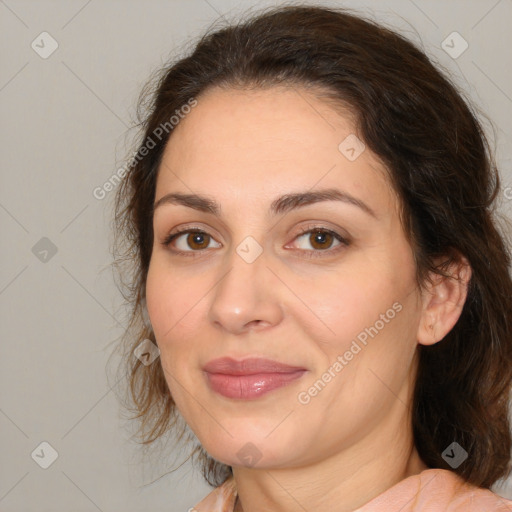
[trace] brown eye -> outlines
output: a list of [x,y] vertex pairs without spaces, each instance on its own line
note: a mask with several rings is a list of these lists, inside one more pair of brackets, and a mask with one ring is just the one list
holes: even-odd
[[334,240],[334,236],[330,233],[325,231],[311,231],[310,235],[309,240],[312,246],[313,247],[321,250],[330,248]]
[[188,229],[179,231],[168,236],[163,242],[163,246],[173,246],[172,249],[179,253],[192,253],[207,249],[210,243],[214,239],[207,233],[198,229]]
[[[295,239],[297,240],[304,239],[307,243],[305,244],[302,242],[298,244],[300,249],[302,249],[306,252],[313,252],[331,251],[329,250],[335,251],[339,246],[348,245],[347,241],[337,233],[327,229],[311,228],[304,231]],[[337,245],[332,245],[337,241]]]
[[190,232],[185,239],[186,243],[190,248],[194,249],[198,249],[198,250],[207,248],[209,244],[209,235],[205,233]]
[[[301,232],[295,239],[306,239],[306,247],[299,247],[301,253],[308,257],[319,257],[325,255],[331,255],[348,246],[349,242],[339,234],[328,229],[320,228],[310,228]],[[199,229],[185,229],[171,234],[161,243],[165,246],[169,247],[171,251],[184,256],[196,256],[209,247],[211,241],[218,244],[217,248],[222,245],[215,241],[211,235]]]

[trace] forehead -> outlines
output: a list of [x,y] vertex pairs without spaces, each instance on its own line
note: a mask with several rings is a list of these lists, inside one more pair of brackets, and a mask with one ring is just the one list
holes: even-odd
[[222,202],[237,199],[244,201],[264,201],[286,192],[305,189],[338,187],[373,204],[376,211],[384,211],[395,206],[396,198],[387,178],[385,167],[366,147],[355,160],[347,158],[345,141],[357,143],[355,123],[350,113],[343,114],[305,89],[286,87],[275,87],[262,90],[228,90],[213,88],[197,98],[198,104],[174,129],[165,149],[158,176],[156,198],[172,190],[185,193],[202,192],[219,197]]

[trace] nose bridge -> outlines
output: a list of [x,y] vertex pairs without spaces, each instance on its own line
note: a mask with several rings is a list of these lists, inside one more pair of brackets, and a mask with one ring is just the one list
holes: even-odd
[[279,321],[280,309],[277,296],[270,288],[275,286],[270,282],[274,276],[267,267],[268,263],[268,256],[263,249],[262,245],[252,236],[246,236],[241,242],[231,247],[223,266],[222,276],[216,287],[210,309],[210,320],[223,326],[226,330],[237,331],[243,330],[248,324],[255,322],[259,325],[266,326]]

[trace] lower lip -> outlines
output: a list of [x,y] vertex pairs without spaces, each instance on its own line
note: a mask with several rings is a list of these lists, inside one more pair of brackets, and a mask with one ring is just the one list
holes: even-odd
[[252,399],[257,398],[269,392],[280,388],[300,378],[307,370],[300,370],[295,372],[285,373],[266,373],[246,375],[229,375],[206,372],[210,387],[216,392],[228,398],[239,399]]

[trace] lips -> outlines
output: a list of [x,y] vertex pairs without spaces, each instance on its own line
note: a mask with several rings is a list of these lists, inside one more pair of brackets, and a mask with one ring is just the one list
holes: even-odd
[[257,398],[271,391],[281,388],[301,377],[307,370],[302,367],[288,365],[272,360],[261,358],[251,358],[239,360],[226,357],[211,361],[203,367],[209,385],[212,390],[228,398],[241,399],[252,399]]

